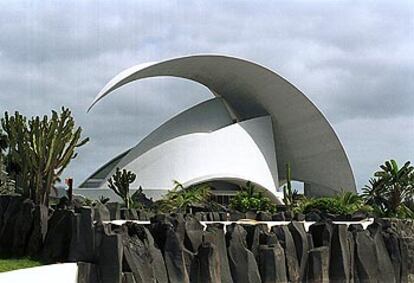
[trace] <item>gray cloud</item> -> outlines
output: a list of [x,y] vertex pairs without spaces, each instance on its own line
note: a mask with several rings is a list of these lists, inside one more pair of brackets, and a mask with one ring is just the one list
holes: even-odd
[[44,114],[63,105],[70,107],[83,130],[93,141],[82,149],[79,156],[68,169],[67,175],[73,175],[78,183],[112,156],[135,144],[143,137],[165,120],[190,106],[212,97],[204,87],[183,80],[165,79],[153,79],[126,86],[101,102],[87,115],[85,111],[92,99],[111,77],[123,69],[135,64],[187,54],[202,53],[223,53],[252,60],[271,68],[301,89],[323,112],[333,124],[347,150],[360,187],[364,184],[373,171],[384,159],[395,157],[401,162],[414,157],[413,143],[414,133],[414,33],[414,13],[410,1],[343,1],[339,2],[313,1],[208,1],[204,2],[182,1],[72,1],[2,1],[0,5],[0,112],[18,110],[28,115]]

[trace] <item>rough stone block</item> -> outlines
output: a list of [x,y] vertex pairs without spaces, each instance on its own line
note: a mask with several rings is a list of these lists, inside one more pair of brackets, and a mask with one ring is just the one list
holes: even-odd
[[39,205],[34,208],[33,217],[33,225],[30,237],[29,236],[28,244],[26,248],[26,255],[33,257],[39,257],[42,249],[44,240],[46,236],[48,227],[48,217],[49,211],[47,207],[42,205]]
[[32,230],[33,224],[33,214],[35,205],[32,200],[27,199],[23,203],[20,210],[15,217],[15,224],[13,234],[14,235],[13,240],[13,257],[20,257],[24,256],[29,239]]
[[139,238],[138,236],[131,233],[123,235],[123,264],[127,266],[123,266],[123,270],[127,269],[128,271],[130,270],[134,275],[135,280],[138,282],[155,282],[155,278],[153,272],[152,265],[152,259],[148,249],[144,244]]
[[259,249],[259,267],[261,278],[263,283],[281,283],[288,282],[288,278],[287,276],[285,255],[284,251],[280,244],[275,244],[273,245],[261,245]]
[[123,252],[122,233],[113,233],[111,230],[109,225],[97,225],[95,228],[95,233],[97,257],[98,275],[99,279],[101,283],[118,283],[122,282],[122,272]]
[[185,264],[188,263],[190,259],[186,260],[185,255],[183,244],[181,239],[177,232],[170,226],[168,226],[166,232],[166,239],[164,249],[164,259],[168,274],[169,282],[174,283],[178,283],[182,282],[185,283],[189,282],[190,278],[188,272],[188,266]]
[[78,268],[78,275],[77,282],[80,283],[99,283],[98,278],[97,272],[96,265],[89,263],[81,262],[77,262]]
[[124,272],[122,276],[122,283],[137,283],[137,281],[136,281],[133,273],[131,272]]
[[327,221],[323,221],[314,224],[309,227],[309,232],[312,236],[314,248],[315,247],[327,246],[330,247],[331,243],[332,232],[333,226],[332,228],[332,223]]
[[2,225],[0,232],[0,256],[5,257],[10,257],[14,256],[13,243],[15,235],[14,234],[16,226],[16,217],[20,212],[22,208],[23,204],[23,198],[11,196],[3,199],[5,203],[8,198],[8,202],[6,210],[4,211]]
[[369,231],[365,230],[366,231],[357,231],[353,232],[355,241],[355,281],[360,282],[377,282],[382,279],[379,276],[380,272],[378,268],[378,260],[377,260],[375,243],[374,239],[370,236]]
[[233,224],[228,226],[228,230],[226,236],[226,240],[228,248],[229,263],[232,276],[234,282],[258,283],[261,282],[260,275],[256,261],[254,256],[251,251],[247,249],[246,240],[246,232],[241,225]]
[[78,262],[78,261],[89,262],[94,262],[95,258],[95,233],[92,218],[92,212],[91,208],[87,207],[81,207],[76,214],[72,216],[72,233],[69,256],[69,261]]
[[68,260],[69,253],[71,241],[72,231],[72,222],[73,212],[69,210],[55,210],[48,222],[48,230],[45,239],[42,252],[42,256],[43,260],[47,263],[64,262]]
[[322,220],[321,216],[316,212],[310,212],[305,215],[305,220],[308,221],[312,221],[317,222]]
[[292,235],[292,237],[295,243],[297,257],[299,264],[300,272],[300,276],[301,280],[304,278],[307,264],[308,257],[309,245],[307,235],[303,225],[304,224],[294,221],[288,225],[288,227]]
[[376,223],[371,224],[373,225],[368,226],[368,231],[369,229],[370,235],[374,241],[377,260],[380,278],[386,282],[396,282],[396,279],[392,262],[385,244],[382,234],[382,225]]
[[208,225],[206,231],[212,235],[207,241],[211,241],[216,246],[220,261],[221,270],[220,273],[221,278],[221,282],[226,283],[231,283],[233,282],[230,269],[227,251],[225,235],[223,229],[223,224],[216,224],[214,225]]
[[121,218],[120,210],[121,208],[121,204],[117,202],[109,202],[111,203],[106,203],[105,205],[108,209],[110,216],[110,220],[120,220]]
[[[324,246],[312,249],[308,252],[309,256],[308,263],[307,279],[306,282],[321,283],[329,283],[329,269],[330,263],[329,248]],[[332,282],[350,282],[343,279],[341,280],[332,280]],[[333,261],[332,264],[336,264]]]
[[272,215],[272,221],[285,221],[285,216],[284,212],[278,212]]
[[348,238],[348,230],[346,225],[333,225],[331,241],[330,250],[330,262],[332,263],[329,270],[330,279],[334,281],[336,280],[340,281],[345,279],[345,282],[349,282],[351,278],[351,261],[350,248]]
[[259,211],[257,214],[256,220],[261,221],[272,221],[272,217],[271,213],[267,212]]
[[288,278],[290,282],[300,282],[300,271],[299,264],[297,256],[295,243],[292,236],[290,231],[287,226],[283,225],[278,226],[272,226],[272,230],[276,235],[281,245],[284,249],[286,262],[286,267]]
[[200,246],[197,254],[198,272],[196,272],[197,275],[191,278],[192,282],[209,283],[218,283],[222,282],[221,271],[221,264],[218,250],[216,246],[212,243],[207,242],[203,242]]

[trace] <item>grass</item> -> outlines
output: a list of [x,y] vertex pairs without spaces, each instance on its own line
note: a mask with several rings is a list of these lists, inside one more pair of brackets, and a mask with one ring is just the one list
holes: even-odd
[[0,259],[0,272],[4,272],[21,269],[39,266],[43,265],[42,264],[41,262],[27,258],[21,258],[17,259]]

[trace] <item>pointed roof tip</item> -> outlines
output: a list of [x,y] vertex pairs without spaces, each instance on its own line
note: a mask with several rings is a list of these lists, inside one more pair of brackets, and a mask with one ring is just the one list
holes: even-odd
[[95,98],[87,109],[86,112],[87,113],[91,112],[90,111],[97,102],[97,99]]

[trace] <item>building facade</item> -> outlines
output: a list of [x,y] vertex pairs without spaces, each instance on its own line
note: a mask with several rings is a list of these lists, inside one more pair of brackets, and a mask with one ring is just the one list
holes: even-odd
[[115,77],[105,86],[92,103],[90,109],[100,100],[125,84],[147,78],[164,76],[188,79],[202,84],[212,92],[215,97],[186,110],[164,123],[132,148],[125,151],[99,169],[80,185],[76,192],[91,197],[110,194],[106,183],[117,167],[133,171],[138,176],[130,188],[142,187],[148,196],[158,199],[172,187],[174,179],[186,186],[207,182],[213,184],[216,196],[228,196],[236,193],[240,185],[250,181],[276,201],[281,198],[278,188],[286,182],[286,163],[290,166],[293,180],[304,183],[305,194],[313,196],[333,195],[342,191],[356,191],[354,176],[343,146],[327,120],[311,101],[301,92],[286,80],[267,68],[251,62],[233,57],[212,55],[199,55],[177,58],[155,63],[148,63],[135,66],[124,71]]

